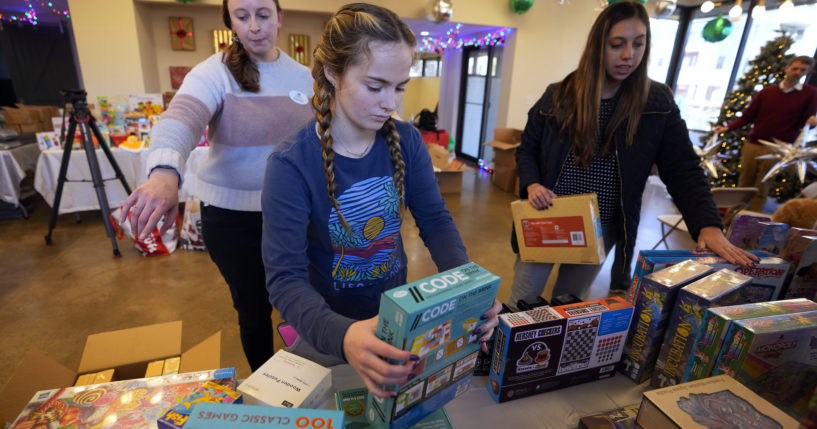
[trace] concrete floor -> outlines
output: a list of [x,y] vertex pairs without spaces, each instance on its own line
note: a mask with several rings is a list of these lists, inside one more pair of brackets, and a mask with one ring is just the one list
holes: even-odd
[[[0,221],[0,342],[0,386],[4,385],[28,349],[36,348],[70,369],[77,369],[86,338],[89,334],[175,320],[183,320],[183,351],[217,331],[222,331],[221,357],[222,367],[237,367],[239,378],[248,377],[250,371],[240,346],[236,318],[226,284],[205,252],[178,250],[170,256],[143,258],[126,239],[119,242],[123,257],[112,259],[111,247],[98,212],[83,212],[81,224],[73,214],[61,215],[53,235],[54,245],[43,244],[51,209],[39,198],[29,219]],[[512,282],[514,256],[509,245],[511,222],[509,204],[515,197],[497,188],[483,172],[465,172],[461,194],[446,194],[446,201],[467,247],[470,258],[503,278],[498,299],[507,300]],[[637,248],[650,248],[660,238],[660,228],[655,215],[676,212],[663,187],[657,180],[649,183],[645,192]],[[403,231],[409,262],[409,281],[437,272],[412,220],[404,223]],[[590,299],[607,296],[611,256],[590,291]],[[668,241],[671,248],[693,248],[694,244],[685,233],[674,232]],[[276,347],[282,346],[281,338],[276,338]]]

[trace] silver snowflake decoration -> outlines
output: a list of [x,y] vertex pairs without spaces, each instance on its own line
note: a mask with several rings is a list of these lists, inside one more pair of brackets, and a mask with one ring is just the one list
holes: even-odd
[[817,155],[817,147],[807,147],[805,143],[805,138],[809,131],[809,127],[805,126],[797,138],[796,141],[790,144],[773,138],[774,143],[763,140],[759,140],[760,143],[770,148],[774,153],[758,156],[757,159],[773,159],[777,161],[763,178],[762,181],[765,182],[777,175],[785,168],[791,165],[795,166],[800,183],[804,183],[807,168],[813,172],[817,172],[817,164],[814,160]]
[[718,158],[726,158],[724,155],[717,153],[721,143],[717,141],[717,133],[713,133],[713,134],[709,141],[705,144],[703,148],[693,145],[694,151],[701,158],[700,165],[712,178],[718,178],[718,172],[730,173],[730,171],[722,164]]

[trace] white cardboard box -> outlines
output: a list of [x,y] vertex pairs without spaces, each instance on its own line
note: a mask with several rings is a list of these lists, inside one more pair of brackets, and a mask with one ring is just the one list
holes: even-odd
[[279,350],[269,360],[238,386],[238,391],[244,395],[244,403],[248,404],[304,408],[317,408],[323,400],[327,398],[331,388],[331,370],[306,359],[283,350]]

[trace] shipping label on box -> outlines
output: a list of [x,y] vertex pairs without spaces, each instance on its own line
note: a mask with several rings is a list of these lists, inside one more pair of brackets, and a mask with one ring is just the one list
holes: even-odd
[[511,203],[517,240],[519,244],[520,260],[527,262],[570,263],[575,264],[599,264],[603,262],[606,254],[596,194],[580,194],[555,198],[552,206],[544,210],[537,210],[526,200],[515,201]]
[[692,353],[695,337],[707,308],[732,305],[745,303],[747,287],[752,281],[750,277],[727,269],[722,269],[682,288],[679,292],[659,354],[651,381],[651,387],[664,387],[680,383]]
[[629,301],[635,304],[644,276],[649,273],[688,259],[711,266],[714,270],[727,269],[752,277],[752,282],[747,292],[746,302],[763,302],[782,298],[783,288],[787,281],[791,264],[786,260],[764,251],[748,251],[761,259],[752,267],[746,267],[731,263],[718,255],[708,252],[696,252],[688,250],[641,250],[639,254],[634,273],[632,283],[627,296]]
[[367,417],[372,425],[377,428],[385,427],[398,428],[408,427],[434,411],[467,389],[475,367],[479,335],[472,333],[479,325],[480,317],[492,307],[500,282],[499,277],[474,263],[470,263],[384,292],[381,298],[377,330],[377,336],[388,343],[419,356],[420,360],[412,380],[398,387],[396,398],[381,398],[370,394],[367,403]]
[[633,307],[621,298],[612,297],[603,299],[555,307],[540,307],[532,310],[501,315],[498,329],[490,375],[489,392],[496,401],[503,402],[613,375],[616,362],[620,360],[626,335],[632,315]]
[[675,302],[678,291],[684,286],[711,272],[712,268],[689,259],[682,262],[649,274],[645,276],[641,290],[634,309],[634,318],[629,331],[620,367],[622,373],[639,384],[651,377],[653,370]]
[[313,408],[318,406],[323,400],[327,398],[331,387],[331,370],[304,358],[280,349],[247,379],[239,385],[237,390],[244,395],[244,402],[250,404],[288,407]]
[[712,375],[726,374],[731,376],[759,395],[773,403],[792,416],[799,419],[805,413],[810,398],[817,384],[817,353],[814,348],[817,337],[817,311],[770,316],[752,319],[735,321],[731,324]]
[[167,410],[177,405],[178,401],[192,394],[209,381],[231,388],[235,385],[235,372],[234,367],[216,370],[194,372],[141,379],[127,380],[88,386],[73,387],[37,392],[11,427],[15,429],[45,427],[52,424],[57,419],[66,425],[76,429],[86,429],[104,427],[112,427],[114,422],[121,427],[133,429],[145,429],[156,428],[158,417]]
[[342,411],[334,410],[243,405],[212,403],[202,403],[196,406],[192,415],[185,425],[185,429],[231,429],[264,427],[302,429],[340,429],[344,427],[344,416]]
[[736,320],[744,320],[781,314],[790,314],[817,310],[817,303],[803,298],[788,300],[746,304],[712,308],[707,309],[696,337],[693,354],[682,379],[683,382],[709,377],[715,365],[725,337],[732,322]]

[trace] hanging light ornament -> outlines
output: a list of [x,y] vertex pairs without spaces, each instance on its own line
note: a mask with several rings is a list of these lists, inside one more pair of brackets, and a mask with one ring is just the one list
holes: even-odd
[[438,24],[445,21],[445,22],[450,21],[453,13],[452,0],[430,0],[426,10],[426,19]]
[[773,138],[774,143],[763,140],[759,140],[760,143],[772,149],[774,153],[756,157],[756,159],[771,159],[778,160],[763,178],[761,182],[765,182],[772,178],[789,165],[795,165],[796,171],[801,184],[804,183],[807,168],[817,173],[817,164],[814,160],[817,155],[817,147],[805,147],[805,137],[808,135],[809,127],[805,126],[794,143],[790,144]]
[[650,17],[654,18],[659,19],[665,18],[671,15],[675,11],[677,4],[677,0],[648,0],[645,5]]
[[728,20],[724,18],[722,14],[719,14],[718,17],[711,20],[704,26],[702,34],[705,41],[714,43],[721,41],[728,37],[732,30],[732,23]]
[[731,172],[722,164],[718,158],[729,158],[724,155],[718,153],[721,144],[717,139],[718,134],[714,132],[712,136],[703,148],[692,145],[695,152],[701,159],[700,164],[703,169],[712,177],[716,179],[719,177],[718,172],[729,173]]
[[[518,14],[523,14],[529,10],[533,5],[535,0],[510,0],[510,7],[512,11]],[[564,0],[560,1],[560,5],[564,5]]]
[[729,17],[732,22],[737,22],[739,21],[741,17],[743,12],[741,4],[743,2],[740,0],[736,0],[734,5],[729,11]]

